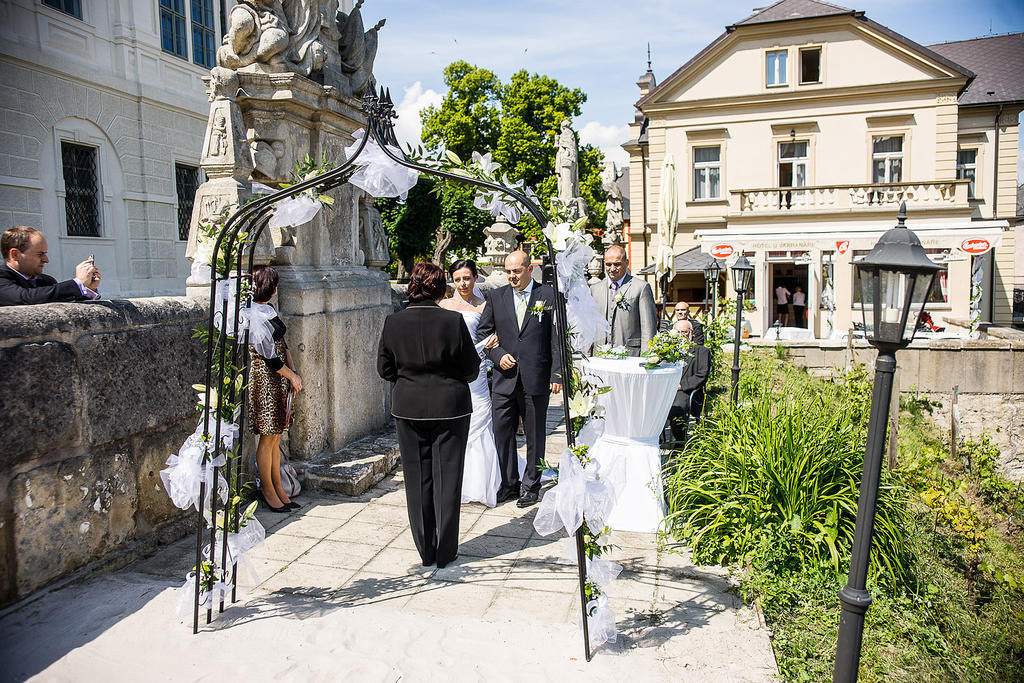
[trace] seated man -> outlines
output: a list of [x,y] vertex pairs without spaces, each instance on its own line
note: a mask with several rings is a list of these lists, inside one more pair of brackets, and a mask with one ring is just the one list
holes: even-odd
[[58,283],[53,277],[43,274],[44,265],[48,263],[46,239],[40,231],[26,226],[14,226],[3,232],[0,243],[5,264],[0,270],[0,306],[92,300],[99,297],[98,288],[101,277],[91,258],[77,265],[73,279]]
[[704,327],[702,323],[690,316],[689,303],[684,301],[679,301],[676,305],[674,312],[675,321],[679,321],[686,320],[690,322],[693,328],[693,334],[692,339],[697,345],[704,345]]
[[[695,419],[699,419],[703,408],[705,387],[710,368],[710,352],[705,346],[695,344],[692,348],[693,356],[683,369],[677,394],[669,414],[669,421],[673,436],[676,441],[685,440],[687,416],[692,414]],[[689,339],[693,339],[693,327],[690,320],[678,320],[673,326],[673,331]]]

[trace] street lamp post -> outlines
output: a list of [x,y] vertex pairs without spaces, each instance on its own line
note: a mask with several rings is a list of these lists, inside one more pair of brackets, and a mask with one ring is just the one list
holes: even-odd
[[904,202],[899,209],[897,225],[882,236],[868,255],[855,264],[866,338],[869,343],[878,349],[870,414],[848,582],[839,592],[841,611],[836,658],[833,679],[834,683],[851,683],[857,680],[865,614],[873,599],[865,589],[878,493],[881,467],[895,367],[895,352],[911,342],[939,266],[928,258],[917,236],[905,226],[906,207]]
[[750,288],[754,268],[742,254],[732,267],[733,281],[737,297],[734,348],[734,356],[732,370],[732,403],[736,405],[738,398],[739,360],[743,304],[745,294]]
[[711,262],[703,269],[706,285],[706,298],[709,302],[709,306],[711,319],[715,319],[719,276],[721,268],[716,258],[712,258]]

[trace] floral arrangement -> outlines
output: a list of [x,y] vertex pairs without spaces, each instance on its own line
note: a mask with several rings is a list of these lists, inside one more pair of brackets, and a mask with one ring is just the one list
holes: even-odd
[[529,310],[529,312],[537,317],[539,322],[542,318],[543,313],[551,311],[552,307],[544,301],[537,301]]
[[623,359],[627,358],[629,356],[627,348],[621,345],[617,346],[612,346],[610,343],[596,346],[592,355],[592,356],[596,358]]
[[620,292],[615,295],[614,299],[615,307],[620,310],[627,311],[630,309],[630,304],[625,298],[623,293]]
[[691,349],[693,345],[692,341],[672,331],[658,333],[652,338],[647,349],[641,356],[646,359],[643,368],[650,370],[665,365],[672,364],[687,360],[692,357]]

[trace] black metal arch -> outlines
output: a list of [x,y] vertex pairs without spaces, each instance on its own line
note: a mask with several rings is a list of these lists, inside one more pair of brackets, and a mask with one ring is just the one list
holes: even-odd
[[[223,467],[229,486],[229,505],[238,486],[244,450],[247,402],[237,394],[236,380],[241,373],[243,390],[249,383],[248,328],[239,340],[241,301],[246,284],[250,283],[256,245],[278,203],[308,190],[324,193],[347,182],[359,156],[372,137],[387,156],[400,165],[422,173],[497,191],[509,196],[526,208],[542,228],[549,222],[546,213],[522,192],[502,185],[414,163],[392,152],[389,146],[398,146],[392,119],[397,118],[389,91],[382,88],[378,94],[372,93],[363,98],[362,110],[366,118],[366,132],[353,154],[336,168],[278,191],[258,197],[237,210],[223,224],[214,243],[210,268],[208,332],[206,352],[204,439],[213,444],[204,458],[204,465],[222,455],[220,407],[214,412],[218,417],[211,433],[210,416],[211,390],[215,385],[220,393],[227,387],[227,403],[231,405],[240,401],[238,453]],[[566,301],[559,291],[556,256],[550,240],[545,238],[555,294],[555,325],[562,342],[559,346],[563,380],[562,400],[568,448],[575,445],[569,410],[569,388],[572,370],[568,339]],[[201,485],[197,536],[193,631],[198,634],[203,561],[204,513],[207,483],[205,476]],[[588,662],[591,658],[586,595],[586,560],[582,527],[575,533],[585,654]],[[214,466],[209,511],[210,526],[209,539],[211,561],[215,560],[218,502],[216,491],[220,468]],[[223,510],[221,532],[221,562],[215,564],[223,570],[228,558],[229,515]],[[220,298],[217,288],[226,278],[232,297]],[[236,562],[232,568],[232,603],[237,600]],[[240,515],[238,505],[233,505],[231,524],[236,531]],[[226,273],[217,273],[218,256],[223,253]],[[233,317],[228,316],[228,301],[234,301]],[[212,620],[212,604],[207,610],[207,624]],[[219,312],[222,333],[215,327]],[[218,610],[224,611],[223,593]],[[233,321],[232,330],[226,330],[229,320]]]

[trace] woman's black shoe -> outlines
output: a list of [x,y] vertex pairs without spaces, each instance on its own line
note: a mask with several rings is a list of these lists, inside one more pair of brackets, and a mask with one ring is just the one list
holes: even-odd
[[273,512],[278,513],[285,513],[290,511],[290,508],[286,506],[279,507],[275,507],[271,505],[267,502],[266,498],[261,495],[261,499],[264,504],[268,508]]
[[286,507],[290,509],[298,509],[302,507],[302,505],[297,503],[293,501],[289,501],[291,502],[285,504],[285,508]]

